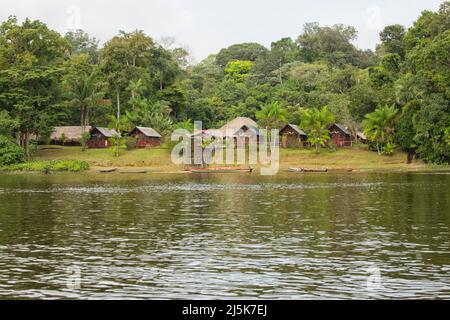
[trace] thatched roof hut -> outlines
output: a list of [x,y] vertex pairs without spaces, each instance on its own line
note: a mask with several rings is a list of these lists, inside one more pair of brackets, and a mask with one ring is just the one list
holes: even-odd
[[256,133],[258,133],[258,124],[253,120],[249,118],[245,117],[237,117],[226,124],[220,128],[224,134],[225,135],[234,135],[240,130],[242,130],[246,132],[247,130],[251,130],[255,132]]
[[[54,130],[50,136],[51,143],[56,144],[62,144],[62,143],[70,145],[76,145],[80,143],[83,133],[91,131],[91,126],[84,126],[86,127],[78,126],[59,126],[54,128]],[[61,141],[63,136],[64,136],[65,141]]]

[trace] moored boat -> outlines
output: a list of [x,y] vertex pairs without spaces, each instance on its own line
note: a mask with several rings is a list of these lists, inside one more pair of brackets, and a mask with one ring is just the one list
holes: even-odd
[[120,171],[119,172],[119,173],[124,174],[143,174],[148,173],[148,170],[122,170]]
[[189,171],[193,173],[251,173],[253,170],[253,167],[245,168],[223,167],[221,168],[191,168]]
[[329,168],[328,171],[334,171],[332,172],[337,171],[351,172],[355,169],[351,168]]
[[304,173],[313,173],[328,172],[328,168],[319,169],[301,168],[296,168],[292,167],[288,169],[289,172]]
[[101,173],[109,173],[114,172],[118,169],[116,168],[108,168],[106,169],[102,169],[98,171]]

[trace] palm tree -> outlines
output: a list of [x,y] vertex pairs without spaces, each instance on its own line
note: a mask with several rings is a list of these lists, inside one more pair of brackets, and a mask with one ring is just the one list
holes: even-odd
[[86,73],[82,73],[79,77],[69,79],[68,82],[70,89],[71,104],[79,107],[80,111],[80,121],[84,133],[86,125],[89,125],[89,109],[99,104],[99,102],[103,99],[104,93],[99,90],[99,84],[98,86],[97,76],[95,72],[91,72],[90,74]]
[[286,122],[287,113],[286,109],[282,108],[281,104],[275,101],[265,105],[262,109],[256,112],[256,117],[266,129],[273,128],[279,128],[282,123]]
[[366,115],[362,123],[363,129],[364,127],[364,132],[369,140],[376,143],[376,146],[378,154],[381,154],[380,144],[392,143],[393,135],[397,118],[397,110],[394,105],[390,106],[386,106],[382,107],[378,107],[375,111],[371,113]]
[[145,89],[145,87],[142,81],[142,79],[137,79],[139,80],[131,80],[127,88],[131,93],[131,102],[133,111],[137,110],[136,109],[136,105],[138,97],[140,97]]
[[320,109],[317,108],[309,109],[302,111],[301,120],[300,126],[306,130],[308,134],[308,142],[315,145],[317,154],[318,152],[319,154],[321,146],[324,146],[326,142],[330,139],[328,128],[335,120],[335,116],[330,112],[327,106],[325,106]]

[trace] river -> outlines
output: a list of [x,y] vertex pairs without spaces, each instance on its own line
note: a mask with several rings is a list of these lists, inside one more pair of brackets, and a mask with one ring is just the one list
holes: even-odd
[[354,299],[405,298],[450,298],[450,174],[408,174],[320,173],[316,174],[280,174],[276,176],[261,176],[257,174],[219,174],[215,175],[189,174],[106,174],[0,175],[0,298],[65,299],[169,299],[178,298],[206,299]]

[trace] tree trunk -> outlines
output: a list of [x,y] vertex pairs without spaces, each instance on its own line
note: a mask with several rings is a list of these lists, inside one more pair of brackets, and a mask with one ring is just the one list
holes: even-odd
[[279,63],[279,80],[281,85],[283,83],[282,78],[282,69],[281,71],[282,65],[282,58],[280,58]]
[[414,148],[411,148],[407,149],[407,162],[405,163],[410,164],[411,164],[414,158],[416,153],[416,149]]
[[119,148],[120,140],[119,138],[120,134],[119,130],[120,112],[120,94],[118,89],[117,92],[117,126],[116,130],[119,132],[117,132],[118,138],[116,144],[116,157],[119,157]]
[[20,137],[20,145],[24,150],[27,157],[28,159],[29,157],[29,151],[28,147],[29,135],[28,131],[24,131],[26,132],[21,132]]

